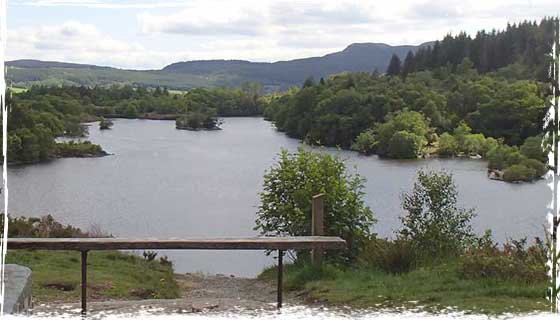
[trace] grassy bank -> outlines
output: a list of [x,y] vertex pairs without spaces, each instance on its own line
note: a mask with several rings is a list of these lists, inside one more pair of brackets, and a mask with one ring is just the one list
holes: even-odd
[[[137,256],[116,251],[100,252],[89,252],[88,259],[88,299],[92,300],[168,298],[177,298],[179,294],[179,289],[173,277],[172,265],[162,264],[158,260],[149,261]],[[80,253],[67,251],[39,251],[15,250],[8,252],[7,263],[13,263],[26,266],[32,269],[33,288],[33,296],[36,303],[53,302],[78,302],[80,295],[81,264]]]
[[[320,302],[338,306],[346,306],[361,308],[423,307],[428,310],[436,311],[451,307],[461,310],[489,314],[499,314],[509,312],[526,312],[551,310],[545,297],[548,283],[544,281],[536,283],[530,283],[489,279],[465,279],[460,276],[457,263],[448,263],[429,268],[419,268],[408,273],[394,274],[369,269],[354,269],[342,270],[328,265],[320,273],[309,266],[287,265],[285,269],[285,288],[289,290],[303,290],[307,302]],[[275,267],[264,271],[259,277],[263,279],[274,279],[276,272]]]

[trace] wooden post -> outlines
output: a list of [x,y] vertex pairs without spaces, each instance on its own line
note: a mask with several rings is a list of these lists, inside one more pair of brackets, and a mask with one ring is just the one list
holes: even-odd
[[[312,236],[324,236],[324,194],[319,194],[312,197]],[[313,249],[312,252],[311,258],[313,266],[318,267],[321,265],[323,256],[323,250],[319,249]]]
[[277,307],[279,310],[282,306],[283,294],[283,254],[284,254],[283,250],[278,250],[278,260],[277,281]]
[[87,256],[88,250],[83,250],[85,251],[81,251],[81,260],[82,264],[81,273],[81,308],[82,308],[81,312],[84,316],[85,315],[87,311]]

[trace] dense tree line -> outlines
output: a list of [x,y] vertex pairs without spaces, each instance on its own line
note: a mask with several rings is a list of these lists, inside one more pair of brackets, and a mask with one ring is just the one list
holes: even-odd
[[542,81],[547,81],[550,62],[548,54],[552,51],[552,46],[554,42],[555,27],[558,23],[558,18],[544,18],[538,23],[534,21],[524,21],[517,24],[508,24],[505,30],[498,31],[494,29],[490,31],[483,30],[478,32],[474,38],[462,32],[455,36],[448,35],[440,41],[436,41],[432,45],[421,48],[415,53],[409,52],[403,62],[395,55],[391,58],[391,62],[387,70],[387,75],[395,75],[400,74],[405,77],[409,74],[417,71],[430,70],[440,67],[448,66],[455,69],[465,58],[470,58],[478,72],[483,73],[497,71],[502,68],[501,73],[520,79],[536,79]]
[[[405,78],[398,76],[381,76],[364,73],[350,73],[335,76],[316,84],[309,79],[300,90],[296,88],[273,98],[265,109],[264,115],[273,121],[278,129],[286,132],[289,136],[302,139],[308,143],[351,148],[366,154],[374,153],[388,158],[413,158],[435,154],[446,156],[464,155],[485,157],[492,148],[499,146],[522,146],[526,139],[542,134],[543,119],[547,109],[545,103],[546,86],[534,80],[518,80],[506,79],[495,73],[480,74],[469,59],[465,58],[456,68],[440,67],[430,71],[413,72]],[[506,168],[520,162],[514,160]]]
[[71,86],[67,87],[58,87],[36,86],[21,95],[22,99],[39,99],[44,96],[54,96],[64,99],[72,99],[77,101],[84,107],[88,113],[108,117],[123,117],[134,118],[143,116],[147,114],[164,115],[176,115],[195,110],[201,112],[213,109],[220,116],[252,116],[260,114],[260,97],[261,87],[256,84],[248,83],[237,89],[223,88],[216,88],[212,89],[198,88],[182,93],[172,93],[165,88],[146,89],[141,87],[137,88],[130,86],[114,86],[107,88],[97,86],[92,88]]

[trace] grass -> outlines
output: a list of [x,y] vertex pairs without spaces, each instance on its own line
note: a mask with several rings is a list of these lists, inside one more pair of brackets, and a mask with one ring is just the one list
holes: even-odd
[[25,88],[15,87],[10,87],[9,90],[15,94],[21,93],[24,92],[25,92],[29,89]]
[[[96,251],[88,253],[88,300],[99,300],[118,299],[122,300],[156,298],[177,298],[179,294],[179,288],[173,277],[173,270],[170,265],[162,264],[158,261],[148,261],[135,255],[114,251]],[[78,302],[80,297],[81,265],[80,253],[72,251],[36,251],[19,250],[8,252],[7,263],[14,263],[32,268],[32,282],[34,299],[39,303],[50,302]]]
[[[290,290],[304,290],[308,302],[318,301],[334,305],[341,305],[359,308],[367,308],[422,307],[426,310],[439,311],[449,307],[468,312],[489,314],[518,313],[537,311],[549,311],[550,307],[545,297],[548,284],[547,282],[529,284],[509,281],[500,281],[489,279],[468,280],[459,278],[456,264],[451,263],[429,268],[421,268],[407,273],[396,275],[374,270],[361,269],[351,270],[339,270],[329,265],[320,272],[308,266],[287,265],[285,269],[285,289]],[[275,269],[271,268],[264,271],[259,277],[263,279],[272,279],[275,275]]]

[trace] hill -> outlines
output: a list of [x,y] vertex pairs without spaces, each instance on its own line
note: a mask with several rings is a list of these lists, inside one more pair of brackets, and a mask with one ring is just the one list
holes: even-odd
[[26,87],[34,84],[57,85],[83,85],[90,86],[99,85],[124,84],[148,87],[163,86],[174,89],[187,89],[195,87],[230,86],[238,86],[247,81],[258,82],[270,90],[284,89],[294,85],[300,85],[307,77],[311,76],[317,79],[342,72],[355,72],[360,71],[371,72],[376,69],[384,72],[393,53],[402,58],[410,51],[414,52],[429,43],[418,46],[392,46],[380,43],[358,43],[350,45],[341,51],[322,56],[269,63],[238,60],[209,60],[178,62],[169,65],[160,70],[129,70],[85,64],[32,60],[7,61],[7,77],[13,86]]

